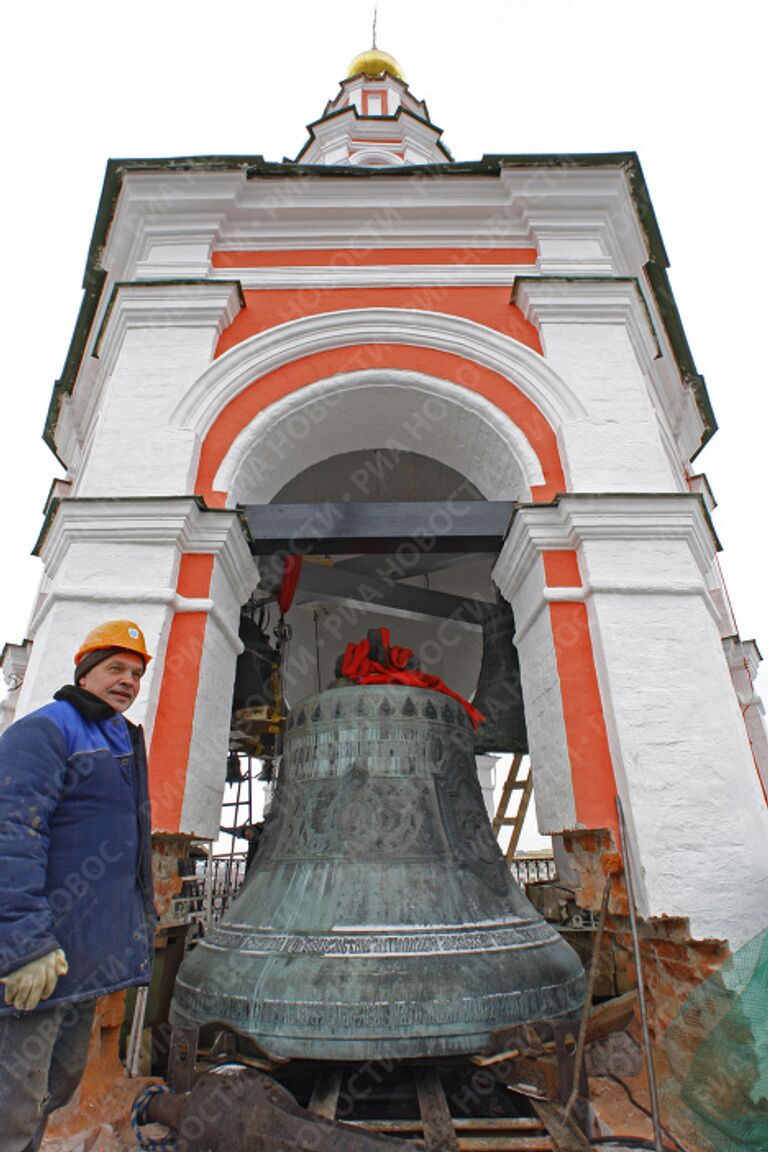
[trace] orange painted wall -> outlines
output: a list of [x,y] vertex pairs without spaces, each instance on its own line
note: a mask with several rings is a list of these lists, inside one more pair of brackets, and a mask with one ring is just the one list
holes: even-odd
[[[617,793],[593,651],[586,605],[578,601],[550,602],[549,609],[561,694],[577,818],[580,824],[590,829],[607,828],[613,831],[616,844],[620,844],[615,798]],[[547,587],[578,587],[582,583],[576,551],[550,551],[542,553]]]
[[[532,266],[536,263],[537,253],[535,248],[427,248],[423,249],[403,248],[341,248],[232,251],[215,251],[211,259],[213,268],[301,267],[317,266],[328,267],[415,265],[481,266],[490,265]],[[397,143],[397,141],[361,141],[357,144]]]
[[[149,755],[149,781],[154,831],[175,832],[179,829],[186,778],[207,616],[206,612],[176,612],[172,623],[167,646],[161,686]],[[209,595],[214,561],[213,554],[187,554],[182,557],[177,582],[177,592],[185,597],[204,598]]]
[[217,357],[253,335],[302,317],[344,310],[380,307],[417,309],[446,313],[475,321],[513,338],[540,353],[542,349],[536,328],[526,320],[518,307],[510,303],[511,287],[450,288],[437,286],[403,288],[248,290],[244,292],[244,306],[232,323],[221,335],[216,350]]
[[546,551],[542,553],[546,583],[548,587],[581,587],[582,582],[577,555],[575,551]]

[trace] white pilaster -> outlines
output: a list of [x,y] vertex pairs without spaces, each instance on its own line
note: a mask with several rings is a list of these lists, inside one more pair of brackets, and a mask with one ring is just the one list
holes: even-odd
[[[16,713],[20,716],[48,702],[56,689],[72,679],[74,653],[82,637],[96,624],[109,618],[133,618],[142,626],[152,658],[130,718],[145,725],[150,738],[163,677],[166,646],[173,618],[178,613],[203,613],[207,616],[205,649],[200,669],[201,694],[197,703],[207,708],[210,734],[198,739],[221,741],[225,759],[230,701],[238,643],[237,634],[239,607],[255,584],[255,571],[236,512],[203,509],[193,497],[106,500],[66,499],[59,503],[39,551],[45,566],[44,589],[29,628],[33,644]],[[215,556],[211,595],[193,599],[176,591],[181,558],[190,552]],[[214,683],[221,713],[215,723],[210,711]],[[194,738],[189,763],[201,764]],[[222,665],[221,651],[229,652],[227,668]]]
[[72,493],[77,497],[142,496],[188,492],[196,461],[197,441],[193,429],[172,427],[169,416],[213,359],[218,338],[240,309],[241,297],[238,283],[151,283],[117,285],[96,345],[99,367],[98,379],[89,395],[74,393],[82,452]]
[[[576,827],[576,812],[563,707],[552,626],[547,607],[544,571],[537,548],[527,544],[513,549],[506,544],[492,573],[494,583],[513,608],[516,622],[515,643],[518,652],[532,772],[535,783],[533,794],[539,832],[545,836]],[[517,512],[511,531],[520,519]]]
[[[582,600],[587,604],[591,636],[616,781],[625,808],[639,870],[642,914],[689,916],[693,936],[728,938],[736,947],[768,922],[768,814],[719,636],[718,619],[705,582],[716,547],[702,501],[694,495],[571,495],[561,497],[556,505],[521,508],[514,520],[494,576],[502,590],[521,584],[514,574],[534,565],[536,556],[546,550],[576,549],[580,561],[582,587],[544,589],[540,605],[528,605],[528,617],[518,613],[519,629],[530,631],[549,600]],[[519,649],[525,687],[526,659],[525,632]]]
[[240,609],[255,589],[258,579],[258,572],[237,517],[231,513],[229,519],[211,518],[205,526],[206,551],[215,555],[209,598],[210,603],[200,664],[195,710],[180,825],[181,832],[211,839],[218,839],[223,798],[236,659],[243,647],[238,635]]
[[684,481],[679,452],[672,447],[679,422],[679,413],[672,411],[665,395],[655,384],[654,360],[660,355],[659,341],[637,281],[629,277],[519,277],[515,284],[515,300],[527,318],[538,328],[546,361],[572,389],[586,407],[586,417],[564,423],[559,432],[572,490],[654,492],[684,490]]
[[762,699],[754,690],[754,684],[762,658],[761,654],[754,640],[743,641],[736,635],[723,639],[723,647],[731,674],[732,681],[750,743],[753,756],[765,790],[768,795],[768,734],[766,730],[765,709]]

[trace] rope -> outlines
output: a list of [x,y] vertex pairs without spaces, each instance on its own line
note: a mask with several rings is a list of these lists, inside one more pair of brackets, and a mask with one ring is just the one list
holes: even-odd
[[141,1126],[147,1123],[146,1109],[153,1097],[169,1093],[170,1089],[165,1085],[153,1084],[145,1087],[138,1095],[133,1104],[131,1112],[131,1127],[138,1145],[147,1152],[176,1152],[177,1143],[175,1134],[159,1139],[153,1139],[143,1134],[140,1130]]

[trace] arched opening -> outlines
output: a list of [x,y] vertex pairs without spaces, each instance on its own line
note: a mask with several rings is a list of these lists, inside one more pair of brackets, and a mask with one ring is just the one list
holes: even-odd
[[[482,661],[489,656],[484,624],[489,611],[510,609],[502,603],[491,577],[497,551],[442,551],[438,537],[387,553],[336,554],[320,542],[313,555],[304,558],[301,578],[290,613],[291,639],[282,669],[285,704],[290,708],[334,683],[336,664],[349,643],[357,643],[374,629],[387,628],[394,644],[412,649],[420,669],[439,678],[466,699],[476,697]],[[381,446],[342,452],[308,465],[289,479],[273,496],[270,504],[325,507],[351,501],[376,505],[377,510],[412,503],[451,507],[485,501],[482,492],[464,473],[432,456],[402,448],[402,438],[381,440]],[[477,771],[490,818],[497,814],[516,746],[486,744],[483,750],[478,744]],[[256,784],[257,800],[234,778],[224,799],[232,818],[221,825],[232,828],[241,822],[241,813],[262,812],[265,789]],[[278,620],[277,607],[267,599],[277,588],[268,557],[252,602],[259,606],[264,633],[270,636]],[[548,848],[550,840],[538,837],[531,807],[521,846]],[[245,460],[238,487],[243,494],[256,475],[252,460]],[[506,823],[499,828],[502,847],[506,848],[514,829]],[[522,780],[528,769],[527,756],[521,769],[519,756],[516,767]],[[241,838],[236,847],[242,853],[247,850]],[[515,843],[523,830],[523,811]],[[500,640],[511,643],[509,631]]]

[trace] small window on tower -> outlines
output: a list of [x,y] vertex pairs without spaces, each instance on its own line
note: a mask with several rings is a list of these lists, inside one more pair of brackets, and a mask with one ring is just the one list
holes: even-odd
[[382,115],[382,95],[378,93],[372,93],[368,95],[367,108],[368,115],[373,116],[378,116]]

